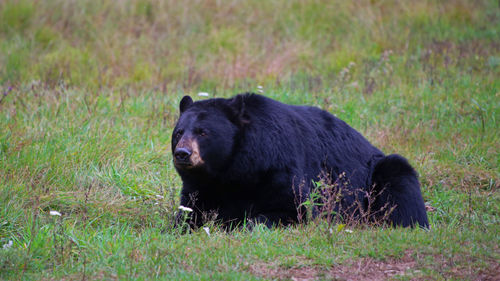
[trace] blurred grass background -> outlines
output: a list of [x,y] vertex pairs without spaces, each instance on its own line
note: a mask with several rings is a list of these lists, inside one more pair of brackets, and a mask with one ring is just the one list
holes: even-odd
[[129,86],[190,89],[198,87],[209,88],[234,87],[248,81],[288,83],[299,80],[310,80],[312,89],[332,87],[340,71],[352,62],[358,64],[354,76],[369,79],[358,82],[365,92],[372,92],[370,85],[377,77],[362,77],[373,71],[384,52],[391,52],[390,59],[398,63],[397,75],[390,80],[394,85],[415,78],[417,83],[426,78],[426,67],[434,68],[438,75],[452,67],[479,74],[495,70],[493,74],[498,74],[498,3],[494,1],[420,1],[413,3],[406,1],[175,1],[21,1],[2,1],[0,22],[1,46],[1,82],[15,84],[37,80],[52,87],[63,80],[66,84],[93,89],[104,87],[118,89]]
[[[321,1],[317,0],[267,1],[115,1],[9,0],[0,2],[0,279],[175,279],[190,280],[237,279],[346,278],[359,279],[491,279],[498,278],[500,254],[500,133],[500,9],[498,1],[375,1]],[[211,237],[202,230],[190,235],[181,235],[172,227],[181,183],[171,163],[170,135],[177,117],[178,102],[183,95],[207,91],[211,97],[228,97],[242,91],[257,91],[260,84],[265,95],[287,103],[316,105],[347,121],[386,153],[402,153],[419,171],[424,198],[429,206],[432,230],[354,228],[354,233],[332,232],[322,221],[285,229],[225,232],[210,224]],[[402,259],[410,269],[385,271],[386,266],[399,266]],[[368,271],[376,263],[373,274],[360,272],[358,262]],[[62,213],[61,217],[48,215],[51,209]]]

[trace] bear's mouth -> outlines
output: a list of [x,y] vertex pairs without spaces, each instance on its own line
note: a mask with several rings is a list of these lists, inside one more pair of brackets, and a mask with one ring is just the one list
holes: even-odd
[[193,167],[193,163],[192,165],[191,161],[186,161],[174,160],[174,165],[179,168],[188,169]]

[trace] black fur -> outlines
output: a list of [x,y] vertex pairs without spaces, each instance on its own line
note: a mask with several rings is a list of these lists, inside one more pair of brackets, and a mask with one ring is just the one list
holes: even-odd
[[[228,99],[209,99],[192,103],[190,98],[184,97],[180,105],[181,115],[174,130],[172,140],[172,152],[182,137],[194,137],[198,144],[203,165],[187,169],[175,166],[182,179],[181,204],[194,210],[190,222],[194,226],[201,226],[204,222],[204,215],[217,214],[216,219],[227,225],[238,225],[249,219],[270,225],[297,223],[297,204],[308,198],[313,186],[313,181],[318,181],[321,175],[328,175],[330,181],[334,183],[343,172],[347,181],[340,206],[345,211],[357,201],[366,202],[366,193],[374,187],[378,195],[373,203],[374,207],[382,207],[388,204],[395,209],[389,216],[389,223],[399,226],[415,226],[428,227],[428,221],[416,173],[404,158],[398,155],[385,156],[380,150],[373,146],[359,133],[343,121],[325,111],[314,107],[289,105],[255,94],[244,94]],[[198,134],[201,130],[206,134]]]

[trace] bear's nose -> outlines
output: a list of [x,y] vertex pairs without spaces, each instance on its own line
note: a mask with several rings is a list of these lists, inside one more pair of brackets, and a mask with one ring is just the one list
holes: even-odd
[[192,152],[189,150],[185,148],[176,148],[174,154],[174,156],[177,160],[182,161],[186,161],[191,156]]

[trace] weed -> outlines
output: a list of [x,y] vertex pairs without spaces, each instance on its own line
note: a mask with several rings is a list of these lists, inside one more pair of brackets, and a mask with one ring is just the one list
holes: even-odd
[[382,226],[388,223],[388,218],[396,206],[389,207],[389,203],[375,209],[373,204],[377,198],[384,190],[377,191],[373,186],[366,190],[361,188],[350,191],[349,184],[349,180],[344,173],[339,174],[333,182],[331,176],[325,172],[320,177],[319,181],[314,182],[314,187],[305,200],[296,199],[298,218],[298,222],[305,222],[304,218],[306,217],[310,220],[320,221],[324,220],[327,224],[329,233],[334,228],[333,225],[337,225],[337,232],[342,230],[346,225],[351,227]]

